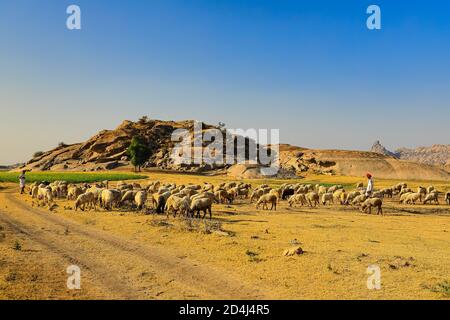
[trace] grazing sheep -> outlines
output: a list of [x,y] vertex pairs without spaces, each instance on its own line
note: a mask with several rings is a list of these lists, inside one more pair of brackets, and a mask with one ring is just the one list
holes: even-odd
[[76,212],[79,207],[83,212],[85,209],[86,205],[89,205],[89,210],[93,209],[92,208],[92,206],[96,212],[95,196],[94,193],[90,192],[88,192],[78,196],[76,201],[75,204],[75,210]]
[[32,198],[33,199],[34,199],[38,197],[38,194],[39,186],[35,185],[31,187],[31,193],[30,191]]
[[120,200],[121,195],[120,191],[111,189],[112,190],[106,190],[106,189],[101,192],[100,200],[101,206],[105,209],[109,211],[112,210],[113,206],[117,204]]
[[293,205],[298,203],[302,205],[303,206],[308,204],[305,194],[299,193],[292,196],[288,199],[289,206],[292,207]]
[[400,204],[401,203],[404,203],[409,195],[413,193],[414,192],[408,192],[403,194],[402,194],[399,199]]
[[361,195],[355,197],[351,203],[353,205],[359,206],[360,205],[367,200],[367,196],[365,194],[361,194]]
[[97,204],[100,200],[101,196],[101,192],[106,189],[95,186],[88,189],[87,189],[85,193],[90,192],[94,194],[95,201]]
[[356,189],[360,188],[364,188],[364,186],[363,182],[360,182],[356,184]]
[[333,193],[326,193],[322,195],[322,197],[321,201],[323,205],[327,204],[325,203],[334,204],[333,195]]
[[[151,201],[154,209],[155,208],[160,204],[160,198],[161,196],[164,197],[164,204],[171,195],[171,192],[169,191],[167,191],[163,193],[154,193],[153,192]],[[156,212],[159,213],[163,213],[163,211],[161,212]],[[162,209],[164,209],[163,207]]]
[[347,195],[344,189],[339,189],[333,193],[333,201],[342,204],[342,205],[345,204],[346,199]]
[[221,190],[218,190],[214,193],[219,202],[222,203],[228,202],[228,204],[232,204],[232,203],[234,199],[234,195],[223,189],[219,189]]
[[50,187],[42,187],[40,186],[38,190],[38,193],[37,198],[44,201],[44,204],[50,205],[53,201],[53,195]]
[[422,194],[420,193],[409,193],[406,197],[403,202],[407,204],[415,204],[417,200],[418,201],[422,202]]
[[425,198],[423,202],[423,204],[431,203],[433,201],[437,204],[439,204],[438,197],[438,193],[436,192],[432,192],[428,194]]
[[381,190],[380,191],[380,192],[382,196],[382,197],[386,197],[391,198],[393,197],[393,192],[392,188],[385,188]]
[[72,186],[68,188],[67,195],[67,200],[75,200],[77,199],[79,195],[83,194],[83,190],[80,187],[76,186]]
[[281,194],[281,198],[282,200],[286,200],[291,196],[295,194],[295,190],[291,188],[286,188],[285,190],[284,188]]
[[134,200],[137,206],[137,209],[140,210],[144,209],[145,208],[145,204],[147,199],[147,192],[145,191],[138,191],[135,196]]
[[132,190],[127,190],[123,195],[121,198],[120,203],[122,205],[126,203],[124,202],[133,202],[138,191]]
[[[164,213],[165,209],[165,205],[168,198],[168,197],[165,196],[167,193],[163,194],[156,194],[156,213]],[[153,195],[153,199],[155,199],[155,195]]]
[[346,198],[345,203],[347,205],[351,204],[354,199],[358,196],[362,194],[361,193],[360,191],[352,191],[350,192],[349,192]]
[[365,200],[362,205],[361,207],[361,211],[366,213],[371,214],[371,209],[372,207],[376,207],[378,209],[376,214],[383,215],[382,206],[382,199],[378,198],[370,198],[366,200]]
[[431,185],[432,186],[428,186],[427,189],[427,194],[429,194],[433,192],[434,190],[435,192],[435,187]]
[[190,208],[189,204],[188,197],[180,197],[173,195],[167,199],[165,206],[165,209],[167,213],[167,217],[169,217],[169,212],[172,212],[174,217],[176,217],[176,213],[177,214],[179,210],[181,214],[187,214]]
[[278,198],[276,195],[272,194],[268,193],[270,194],[265,194],[261,196],[258,200],[256,204],[256,209],[259,209],[259,206],[262,205],[263,210],[268,210],[267,204],[271,202],[271,206],[270,210],[275,210],[276,212],[276,207],[278,199]]
[[200,211],[204,211],[203,220],[206,216],[207,212],[209,212],[210,219],[212,219],[212,208],[213,200],[210,198],[205,198],[207,197],[203,198],[199,198],[192,201],[190,208],[192,214],[193,216],[196,211],[198,219],[200,216]]
[[310,207],[316,206],[319,205],[319,195],[318,193],[313,191],[306,194],[306,198]]

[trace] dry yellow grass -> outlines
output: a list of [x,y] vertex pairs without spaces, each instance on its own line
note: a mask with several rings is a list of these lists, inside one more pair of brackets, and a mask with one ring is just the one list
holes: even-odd
[[[159,248],[182,259],[187,258],[226,277],[240,282],[248,288],[259,288],[265,298],[282,299],[449,299],[444,286],[450,279],[450,211],[448,206],[401,206],[391,201],[385,201],[385,216],[368,215],[360,213],[356,208],[333,206],[314,208],[289,208],[284,201],[276,212],[257,210],[245,199],[232,206],[216,205],[213,209],[213,223],[200,221],[193,227],[181,219],[139,214],[134,212],[88,212],[80,213],[61,209],[69,203],[58,202],[59,206],[55,215],[89,228],[134,241],[143,246]],[[10,249],[17,235],[7,235],[7,241],[0,242],[2,257],[0,268],[0,298],[15,298],[38,297],[45,292],[53,292],[46,298],[75,298],[112,297],[95,284],[95,274],[89,275],[93,282],[86,285],[86,290],[76,296],[63,290],[54,290],[55,282],[63,281],[65,275],[56,278],[54,269],[62,268],[49,256],[41,256],[34,252],[20,252]],[[166,280],[155,271],[155,278],[144,283],[151,288],[152,283],[160,289],[149,289],[148,298],[163,299],[191,298],[210,299],[208,290],[194,289],[186,283],[177,283],[177,279],[164,286]],[[150,180],[181,183],[223,182],[230,179],[222,176],[205,176],[150,173]],[[366,269],[371,264],[380,265],[382,290],[368,290],[366,284],[367,278]],[[305,181],[351,185],[364,180],[358,177],[310,176]],[[38,269],[51,280],[31,286],[26,280],[35,272],[29,266],[37,261],[46,262]],[[137,259],[127,275],[133,285],[139,285],[137,270],[144,273],[148,266]],[[290,257],[281,256],[284,250],[298,244],[306,252],[302,255]],[[441,183],[417,181],[407,181],[412,187],[433,184],[440,190],[449,190],[448,186]],[[4,279],[12,272],[24,274],[23,278],[11,282]],[[377,180],[376,185],[380,187],[389,186],[397,182],[392,180]],[[121,264],[122,259],[112,251],[108,253],[112,263]],[[280,185],[284,180],[253,181],[253,185],[267,182],[272,185]],[[31,199],[24,195],[21,199],[31,206]],[[0,210],[6,211],[14,209],[0,206]],[[31,296],[24,296],[24,292],[28,292]],[[96,250],[87,246],[86,250]],[[213,232],[219,229],[226,232]]]

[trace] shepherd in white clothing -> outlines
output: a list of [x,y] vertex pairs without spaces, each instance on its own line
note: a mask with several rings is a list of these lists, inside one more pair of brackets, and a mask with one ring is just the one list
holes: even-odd
[[22,172],[20,176],[19,177],[20,193],[21,194],[23,194],[25,190],[26,180],[26,179],[25,175],[27,171],[32,171],[30,170],[22,170]]
[[366,176],[368,180],[368,182],[366,192],[366,196],[369,197],[372,195],[374,188],[374,184],[372,175],[369,173],[367,173]]

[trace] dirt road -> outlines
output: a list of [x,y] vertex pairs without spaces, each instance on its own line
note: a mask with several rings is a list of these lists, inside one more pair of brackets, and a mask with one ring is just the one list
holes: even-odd
[[[167,248],[140,244],[131,240],[113,235],[94,227],[65,218],[47,210],[32,207],[24,202],[9,190],[0,193],[0,225],[3,229],[6,239],[21,239],[27,248],[6,252],[5,246],[0,247],[5,253],[0,268],[8,264],[9,272],[16,274],[24,271],[11,269],[30,268],[30,264],[40,265],[38,275],[32,276],[41,279],[41,286],[33,282],[33,289],[28,291],[31,296],[22,298],[52,298],[52,295],[46,296],[45,292],[49,292],[48,286],[53,294],[70,298],[156,299],[163,299],[166,295],[171,297],[201,299],[241,299],[264,298],[261,292],[254,288],[244,287],[238,277],[222,270],[201,264]],[[67,273],[65,269],[70,265],[78,265],[82,270],[82,288],[74,294],[66,288]],[[10,297],[17,280],[13,279],[0,287],[0,298],[2,290],[11,294],[5,294],[6,298]],[[19,286],[22,293],[27,285],[26,277]]]

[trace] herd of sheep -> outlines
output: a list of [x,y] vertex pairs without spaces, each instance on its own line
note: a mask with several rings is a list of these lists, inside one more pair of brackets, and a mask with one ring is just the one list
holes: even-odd
[[[420,187],[415,191],[408,187],[406,183],[400,183],[390,188],[386,188],[373,192],[369,197],[362,183],[357,184],[354,190],[348,191],[341,185],[334,185],[330,187],[320,185],[293,183],[286,183],[277,188],[273,188],[266,184],[253,188],[251,184],[240,182],[231,182],[214,185],[210,183],[180,185],[155,181],[144,186],[137,183],[131,183],[119,182],[115,188],[109,188],[108,181],[91,185],[85,184],[81,185],[69,184],[63,181],[57,181],[50,183],[34,183],[30,189],[31,196],[45,205],[52,205],[55,199],[64,199],[74,201],[74,210],[95,210],[99,207],[108,210],[123,208],[135,208],[139,210],[152,208],[157,214],[173,214],[174,218],[178,214],[188,217],[200,217],[203,211],[203,219],[208,214],[212,218],[212,207],[214,203],[219,203],[231,205],[237,199],[249,199],[250,203],[256,203],[256,209],[261,208],[267,210],[276,210],[279,201],[286,201],[291,207],[297,205],[314,207],[320,205],[327,205],[336,204],[360,207],[362,212],[371,213],[372,208],[377,208],[377,214],[382,214],[383,198],[392,198],[396,196],[401,204],[415,204],[419,202],[425,204],[439,204],[439,195],[444,193],[437,191],[432,185],[427,188]],[[444,201],[450,206],[450,191],[444,194]]]

